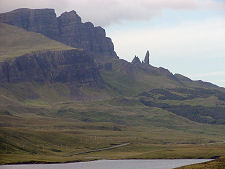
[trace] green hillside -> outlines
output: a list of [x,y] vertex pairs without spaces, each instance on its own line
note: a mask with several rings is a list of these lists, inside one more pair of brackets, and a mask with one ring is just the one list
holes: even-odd
[[225,93],[225,89],[217,86],[210,83],[199,81],[193,81],[181,75],[175,74],[174,76],[168,69],[153,67],[155,66],[140,64],[142,65],[133,64],[121,59],[116,59],[105,57],[104,58],[97,56],[96,61],[99,65],[104,64],[112,63],[112,70],[101,69],[100,72],[105,82],[110,88],[114,90],[114,92],[120,95],[131,96],[135,96],[144,91],[148,91],[152,89],[181,88],[200,88],[212,90],[217,90],[220,92]]
[[220,158],[222,159],[217,159],[212,161],[206,162],[203,163],[190,165],[177,168],[175,169],[224,169],[225,167],[225,158]]
[[156,88],[172,88],[181,86],[182,85],[178,82],[172,79],[168,76],[165,74],[155,74],[150,72],[151,67],[143,68],[138,67],[140,66],[132,65],[132,64],[125,61],[119,60],[114,60],[112,63],[112,71],[102,71],[102,76],[105,82],[106,82],[112,87],[117,90],[119,94],[126,95],[133,95],[133,96],[143,91]]
[[[95,60],[97,68],[92,71],[99,73],[103,79],[102,86],[95,86],[79,84],[73,82],[52,82],[51,79],[47,81],[18,81],[14,83],[6,81],[0,83],[0,164],[13,163],[30,163],[84,161],[98,159],[127,159],[136,158],[140,159],[179,158],[206,158],[225,157],[225,89],[212,84],[199,81],[193,81],[181,75],[174,75],[164,68],[158,68],[144,64],[133,64],[121,59],[98,55],[90,54]],[[9,25],[0,23],[0,61],[7,59],[12,59],[18,56],[35,51],[50,50],[67,50],[72,48],[39,34],[31,32]],[[82,69],[78,66],[72,66],[70,62],[64,65],[58,65],[56,72],[61,71],[65,68],[71,67],[62,75],[66,76],[72,68]],[[126,146],[99,152],[93,150],[118,145],[128,143]],[[52,65],[53,70],[57,65]],[[12,70],[21,71],[17,68]],[[29,70],[33,71],[32,66]]]
[[[71,84],[61,83],[43,83],[33,82],[5,83],[0,85],[0,148],[0,164],[10,163],[37,162],[51,162],[84,161],[96,159],[113,159],[136,158],[144,159],[153,158],[212,158],[216,156],[225,157],[224,144],[225,135],[224,116],[224,94],[219,87],[209,86],[199,88],[195,88],[202,85],[195,82],[182,83],[171,75],[167,70],[148,66],[140,66],[132,64],[122,60],[106,58],[97,58],[96,60],[99,65],[104,65],[107,63],[112,63],[112,70],[99,69],[105,84],[105,88],[99,88],[84,86],[77,88],[72,88]],[[115,149],[104,151],[77,155],[75,154],[120,144],[129,143],[129,145]],[[196,110],[200,111],[195,114]]]
[[[147,100],[155,99],[156,103],[166,103],[170,105],[180,104],[176,97],[170,97],[166,100],[163,100],[163,95],[158,92],[147,92],[152,93],[151,97],[147,95],[145,96],[141,93],[135,97],[126,97],[116,94],[112,97],[107,89],[102,89],[84,88],[80,89],[80,97],[71,97],[71,92],[68,86],[64,84],[59,84],[17,83],[1,87],[0,106],[0,123],[1,129],[0,140],[1,138],[0,150],[1,158],[0,163],[14,163],[35,161],[44,162],[60,162],[81,160],[84,161],[92,159],[144,158],[211,158],[215,156],[225,156],[224,148],[225,130],[225,126],[221,124],[203,123],[200,121],[194,121],[185,116],[174,113],[167,109],[155,106],[149,106],[144,104],[142,99]],[[207,96],[197,96],[192,99],[188,98],[181,104],[192,105],[197,105],[195,100],[207,99],[198,102],[198,106],[203,105],[208,101],[214,106],[220,102],[221,106],[225,103],[216,96],[211,99],[216,101],[212,103]],[[87,154],[76,155],[74,154],[92,150],[130,142],[130,145],[116,149],[99,152],[95,152]],[[183,93],[175,91],[178,96]]]
[[20,56],[24,54],[36,51],[45,50],[63,50],[74,49],[61,43],[54,40],[52,40],[40,34],[32,32],[29,32],[23,29],[17,27],[2,23],[0,23],[0,61],[2,61],[6,59],[11,58],[18,56]]

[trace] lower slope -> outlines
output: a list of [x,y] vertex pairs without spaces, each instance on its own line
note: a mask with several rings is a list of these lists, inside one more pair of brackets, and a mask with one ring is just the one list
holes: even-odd
[[[93,89],[83,88],[79,90],[80,95],[85,95],[89,99],[93,93],[94,100],[84,101],[84,99],[76,100],[71,95],[71,89],[66,85],[62,83],[48,84],[39,84],[35,82],[29,83],[21,83],[11,84],[1,88],[0,105],[0,124],[1,128],[0,137],[0,151],[1,157],[0,163],[16,163],[36,161],[37,162],[47,162],[84,161],[92,159],[150,158],[209,158],[225,155],[224,147],[225,129],[225,125],[214,124],[198,123],[164,109],[156,107],[149,107],[140,102],[139,97],[104,97],[103,92],[104,89]],[[124,143],[130,143],[128,146],[110,150],[77,155],[79,153]]]

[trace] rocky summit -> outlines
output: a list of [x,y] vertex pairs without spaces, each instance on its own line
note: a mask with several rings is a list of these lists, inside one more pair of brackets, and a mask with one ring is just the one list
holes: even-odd
[[0,22],[6,23],[12,25],[25,29],[25,30],[40,33],[52,39],[56,40],[73,47],[78,48],[82,48],[85,50],[94,54],[107,55],[105,56],[118,57],[114,50],[114,46],[111,39],[107,37],[104,29],[100,27],[96,27],[90,22],[82,23],[80,16],[74,11],[68,12],[64,12],[61,16],[57,17],[56,16],[54,9],[31,9],[23,8],[19,9],[9,12],[0,14]]

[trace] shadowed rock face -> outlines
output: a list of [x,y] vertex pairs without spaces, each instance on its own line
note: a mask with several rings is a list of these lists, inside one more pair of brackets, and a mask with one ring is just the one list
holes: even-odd
[[67,12],[63,13],[62,15],[57,18],[54,9],[29,9],[23,8],[19,9],[9,12],[0,14],[0,22],[10,24],[15,26],[20,27],[29,31],[40,33],[50,38],[71,46],[77,48],[82,48],[88,51],[93,53],[115,57],[117,56],[114,50],[114,46],[110,38],[106,37],[105,30],[100,27],[95,27],[91,22],[82,23],[80,16],[77,15],[75,11]]
[[81,18],[77,15],[75,11],[70,11],[72,12],[66,12],[57,18],[59,27],[60,37],[60,41],[70,46],[76,47],[80,47],[86,50],[90,51],[94,51],[101,54],[110,56],[117,57],[115,52],[114,51],[114,47],[112,42],[110,38],[106,37],[106,34],[104,29],[100,27],[94,27],[94,25],[90,22],[83,23],[81,22]]
[[82,51],[72,50],[68,50],[66,51],[58,51],[36,52],[31,54],[27,54],[19,57],[13,60],[11,60],[0,63],[0,82],[24,82],[28,81],[45,82],[52,82],[75,83],[79,85],[84,85],[100,87],[103,86],[103,81],[95,64],[92,58],[86,53]]

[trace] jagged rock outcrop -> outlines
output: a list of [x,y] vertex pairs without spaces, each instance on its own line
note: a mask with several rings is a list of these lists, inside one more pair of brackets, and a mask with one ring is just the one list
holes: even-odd
[[44,82],[51,82],[74,83],[78,85],[84,85],[100,87],[104,84],[100,74],[95,63],[94,62],[93,58],[89,56],[86,52],[77,50],[67,50],[63,51],[55,51],[35,52],[31,54],[27,54],[16,58],[14,60],[10,60],[0,63],[0,83],[9,82],[25,82],[29,81]]
[[86,50],[90,51],[94,51],[103,55],[107,55],[117,57],[115,52],[114,51],[114,47],[112,42],[110,38],[106,37],[106,34],[104,29],[100,27],[94,27],[94,25],[90,22],[83,23],[81,22],[81,18],[77,15],[75,11],[70,11],[72,12],[66,12],[59,16],[57,20],[58,20],[60,35],[60,41],[68,45],[75,47],[80,47]]
[[141,64],[141,61],[140,60],[136,55],[132,61],[132,64]]
[[144,60],[141,62],[139,58],[135,55],[134,59],[132,61],[133,64],[140,64],[145,65],[149,65],[149,59],[150,55],[148,50],[147,50]]
[[144,61],[143,63],[146,64],[150,65],[149,64],[149,57],[150,55],[148,50],[147,50]]
[[9,24],[31,31],[39,33],[58,41],[76,48],[82,48],[94,54],[98,54],[110,56],[117,57],[116,53],[114,50],[114,46],[110,38],[106,37],[106,34],[104,29],[100,27],[95,27],[91,22],[82,23],[81,19],[75,11],[67,12],[63,13],[62,15],[57,18],[54,9],[32,9],[22,8],[9,12],[0,14],[0,22]]

